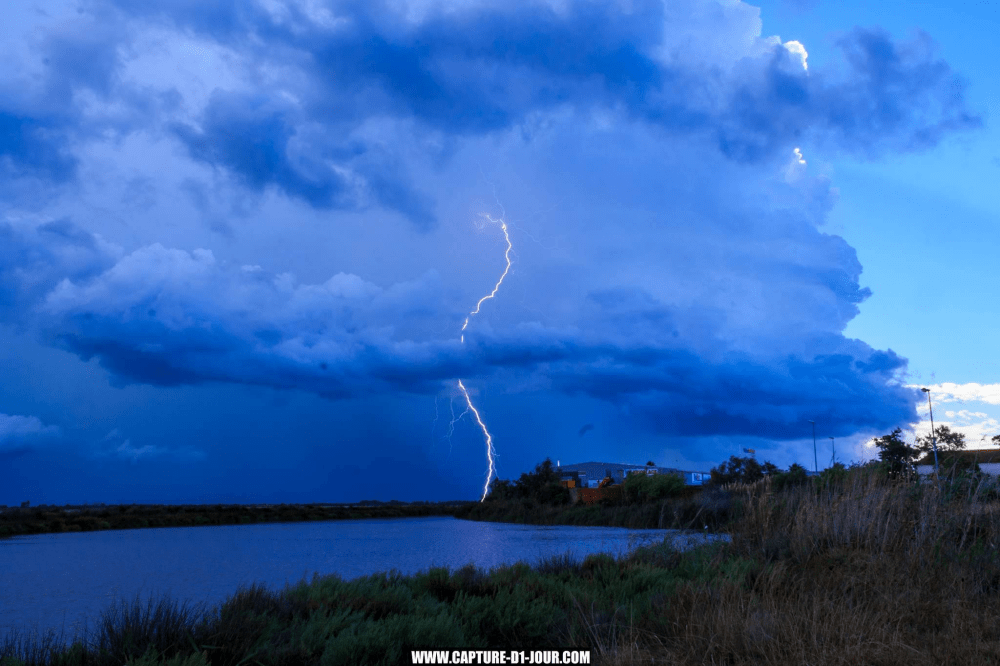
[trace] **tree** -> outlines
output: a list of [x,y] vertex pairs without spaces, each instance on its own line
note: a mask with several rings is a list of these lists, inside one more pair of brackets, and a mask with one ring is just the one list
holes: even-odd
[[[966,436],[962,433],[951,431],[947,425],[939,425],[933,430],[936,437],[936,444],[939,451],[954,451],[966,449]],[[918,437],[916,448],[920,453],[926,453],[932,450],[932,438],[929,433],[926,437]]]
[[536,466],[533,473],[523,473],[516,483],[517,493],[521,498],[529,498],[544,504],[564,504],[569,502],[569,491],[560,485],[560,478],[550,458],[547,458]]
[[654,467],[655,465],[655,463],[654,462],[650,460],[651,461],[647,461],[646,465],[649,467]]
[[774,464],[769,461],[766,461],[761,465],[763,474],[770,476],[780,473],[780,469]]
[[804,484],[808,482],[808,474],[805,467],[797,463],[792,463],[787,472],[780,472],[775,475],[772,486],[775,491],[779,491],[785,488]]
[[763,478],[764,473],[760,463],[751,457],[745,457],[731,456],[728,460],[710,471],[711,483],[715,485],[723,485],[729,483],[752,483]]
[[888,474],[892,477],[909,474],[912,469],[912,463],[921,452],[918,448],[906,444],[901,437],[901,428],[896,428],[892,433],[874,439],[874,443],[879,450],[879,458],[886,465]]
[[505,500],[515,497],[516,491],[513,483],[507,480],[501,479],[497,477],[493,479],[490,484],[487,499],[494,500]]
[[991,438],[991,440],[995,445],[1000,446],[1000,435],[996,435]]
[[512,499],[529,500],[542,504],[564,504],[570,502],[570,492],[560,484],[560,477],[550,458],[536,465],[534,472],[520,474],[520,479],[513,483],[507,480],[495,479],[491,482],[488,499],[497,500],[505,500]]

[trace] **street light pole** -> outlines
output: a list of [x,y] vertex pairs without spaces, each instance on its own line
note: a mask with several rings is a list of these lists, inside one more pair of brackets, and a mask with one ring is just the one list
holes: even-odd
[[813,429],[814,451],[814,468],[817,474],[818,472],[818,461],[816,445],[816,440],[815,421],[811,420],[808,422],[812,423]]
[[921,390],[927,394],[930,417],[932,428],[932,446],[934,451],[935,461],[935,474],[939,475],[938,453],[936,446],[936,438],[933,420],[933,415],[931,401],[930,390],[927,388],[921,388]]
[[832,451],[831,460],[831,466],[836,463],[835,462],[835,438],[833,436],[829,437],[831,440]]

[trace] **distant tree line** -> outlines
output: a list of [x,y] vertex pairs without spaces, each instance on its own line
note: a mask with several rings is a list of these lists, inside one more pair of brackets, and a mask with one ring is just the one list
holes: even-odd
[[[797,463],[791,464],[787,470],[783,470],[767,460],[762,463],[751,457],[731,456],[728,461],[724,462],[710,471],[710,484],[718,486],[734,483],[753,483],[767,477],[772,479],[773,487],[777,490],[791,486],[804,484],[809,480],[806,468]],[[846,473],[846,467],[841,463],[835,463],[829,472],[828,476]]]
[[[570,491],[560,483],[560,476],[550,458],[548,458],[536,466],[533,472],[522,473],[518,480],[510,481],[498,478],[491,482],[487,499],[491,501],[512,500],[541,505],[563,505],[571,503]],[[708,486],[721,486],[733,483],[754,483],[766,477],[770,478],[774,490],[805,484],[809,481],[808,469],[794,462],[785,470],[768,461],[759,462],[753,457],[732,456],[727,460],[711,470]],[[878,461],[870,464],[890,478],[911,478],[915,473],[914,463],[933,449],[931,435],[917,437],[912,445],[903,440],[901,429],[897,428],[889,434],[873,439],[878,452]],[[679,474],[632,474],[623,482],[621,501],[627,504],[655,501],[679,496],[685,493],[685,482]],[[947,425],[939,425],[934,430],[938,452],[960,451],[966,449],[966,435],[951,430]],[[848,467],[838,462],[819,473],[819,484],[847,477]],[[975,467],[974,463],[952,459],[947,462],[945,472]],[[1000,434],[990,438],[993,443],[1000,446]],[[651,460],[646,466],[654,466]]]
[[[916,438],[913,444],[909,444],[902,438],[902,430],[897,428],[889,434],[874,438],[874,444],[878,450],[878,460],[876,465],[883,473],[892,478],[911,478],[915,473],[914,463],[932,451],[935,443],[939,453],[965,450],[967,437],[962,433],[952,431],[946,424],[934,428],[934,440],[930,434]],[[712,469],[710,484],[723,485],[731,483],[752,483],[758,481],[766,476],[772,478],[775,489],[806,483],[808,476],[806,468],[794,462],[787,470],[782,470],[770,462],[759,462],[751,457],[730,456],[729,460]],[[847,468],[841,463],[836,463],[820,474],[821,480],[846,475]],[[975,467],[974,463],[951,457],[945,464],[947,471],[967,469]],[[993,443],[1000,446],[1000,434],[990,438]]]

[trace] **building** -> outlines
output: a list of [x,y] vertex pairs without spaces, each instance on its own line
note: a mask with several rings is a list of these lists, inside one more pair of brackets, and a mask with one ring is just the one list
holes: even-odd
[[706,472],[700,472],[682,471],[686,485],[702,485],[710,480],[710,473]]
[[561,482],[569,488],[585,488],[589,487],[589,481],[586,473],[574,470],[563,470],[557,466],[557,473]]
[[661,474],[678,474],[683,477],[686,485],[700,485],[710,479],[710,474],[706,472],[695,472],[685,471],[674,468],[623,463],[597,462],[586,462],[567,465],[559,465],[555,468],[561,479],[573,478],[574,473],[580,476],[580,487],[595,488],[605,477],[610,476],[615,484],[621,484],[629,473]]
[[[994,476],[1000,475],[1000,449],[977,449],[958,451],[946,451],[938,450],[938,465],[943,465],[956,460],[967,463],[977,463],[981,472]],[[929,475],[934,473],[935,460],[933,450],[915,462],[914,467],[919,475]]]

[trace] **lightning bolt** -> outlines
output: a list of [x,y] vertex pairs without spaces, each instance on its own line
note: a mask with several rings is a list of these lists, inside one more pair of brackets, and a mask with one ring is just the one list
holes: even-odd
[[[465,398],[467,410],[472,412],[485,437],[487,455],[489,466],[481,502],[485,500],[490,482],[495,472],[495,451],[493,447],[492,437],[479,412],[474,405],[469,393],[462,380],[458,379],[458,386]],[[513,248],[508,231],[507,225],[503,218],[496,220],[486,214],[482,216],[493,223],[499,223],[503,232],[507,245],[505,253],[506,267],[490,293],[480,299],[473,310],[466,318],[461,329],[461,343],[464,344],[464,333],[468,326],[471,318],[479,313],[482,305],[485,301],[494,298],[510,269],[511,265],[510,254]]]
[[452,449],[452,437],[454,433],[455,424],[463,418],[469,411],[468,407],[459,415],[456,417],[454,410],[454,404],[452,399],[449,399],[449,404],[452,418],[449,424],[448,434],[444,437],[449,443],[449,456],[451,455]]
[[506,222],[502,220],[494,220],[490,215],[483,214],[489,221],[495,223],[499,222],[507,243],[507,249],[505,253],[506,266],[502,274],[495,285],[491,293],[481,298],[477,303],[475,308],[466,318],[461,329],[461,341],[464,345],[464,333],[472,316],[479,314],[482,303],[494,297],[508,273],[511,266],[510,253],[513,249],[510,239]]

